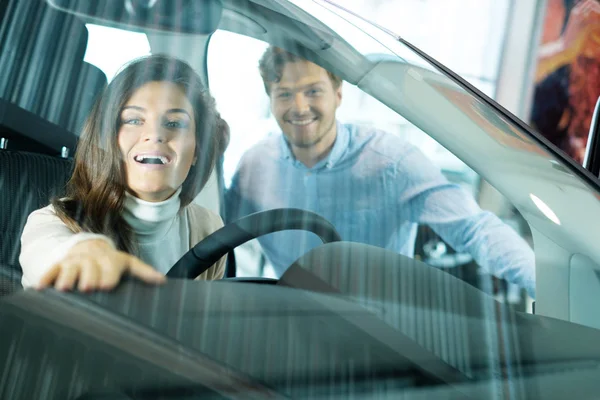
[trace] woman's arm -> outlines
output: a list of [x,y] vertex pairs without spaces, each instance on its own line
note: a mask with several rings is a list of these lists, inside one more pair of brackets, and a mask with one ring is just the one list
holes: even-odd
[[51,205],[35,211],[29,215],[21,237],[21,249],[19,261],[23,271],[23,278],[22,282],[24,287],[37,286],[41,278],[53,265],[66,256],[69,250],[80,242],[87,240],[100,240],[105,242],[114,249],[112,242],[107,236],[85,232],[77,233],[70,230],[55,213]]
[[55,213],[51,205],[34,212],[29,216],[21,238],[21,251],[19,259],[23,272],[23,287],[37,287],[41,288],[52,285],[61,290],[71,290],[77,282],[79,290],[110,289],[117,285],[123,273],[127,271],[148,282],[160,282],[164,280],[164,276],[135,257],[117,250],[111,240],[103,235],[84,232],[76,233],[70,230]]

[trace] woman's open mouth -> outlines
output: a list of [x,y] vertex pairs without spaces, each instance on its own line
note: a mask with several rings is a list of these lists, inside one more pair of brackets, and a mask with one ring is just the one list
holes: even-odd
[[136,163],[144,165],[163,166],[167,165],[171,163],[171,159],[167,156],[163,154],[139,154],[132,157]]

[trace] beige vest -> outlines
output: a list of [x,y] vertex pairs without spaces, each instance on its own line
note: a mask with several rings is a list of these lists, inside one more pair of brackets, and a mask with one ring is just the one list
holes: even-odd
[[[192,203],[186,207],[188,213],[188,217],[190,237],[190,249],[206,237],[223,226],[223,221],[218,215],[207,209],[196,204]],[[225,270],[226,255],[215,264],[195,279],[200,280],[215,280],[223,278]]]

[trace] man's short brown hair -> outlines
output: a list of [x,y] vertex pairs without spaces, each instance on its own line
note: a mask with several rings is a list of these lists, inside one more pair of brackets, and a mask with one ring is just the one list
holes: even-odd
[[[283,70],[286,64],[295,62],[306,61],[305,59],[275,46],[269,46],[259,61],[259,69],[264,85],[266,93],[270,95],[270,84],[280,82],[283,74]],[[327,71],[334,89],[338,89],[342,83],[342,79],[329,71]]]

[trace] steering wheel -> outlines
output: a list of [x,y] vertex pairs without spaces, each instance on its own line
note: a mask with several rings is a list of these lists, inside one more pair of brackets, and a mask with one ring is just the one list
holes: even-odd
[[287,208],[282,208],[253,213],[227,225],[209,235],[191,249],[174,264],[165,276],[169,277],[194,279],[213,265],[226,254],[241,244],[266,234],[286,230],[305,230],[316,234],[325,243],[341,241],[341,237],[332,224],[320,215],[306,210]]

